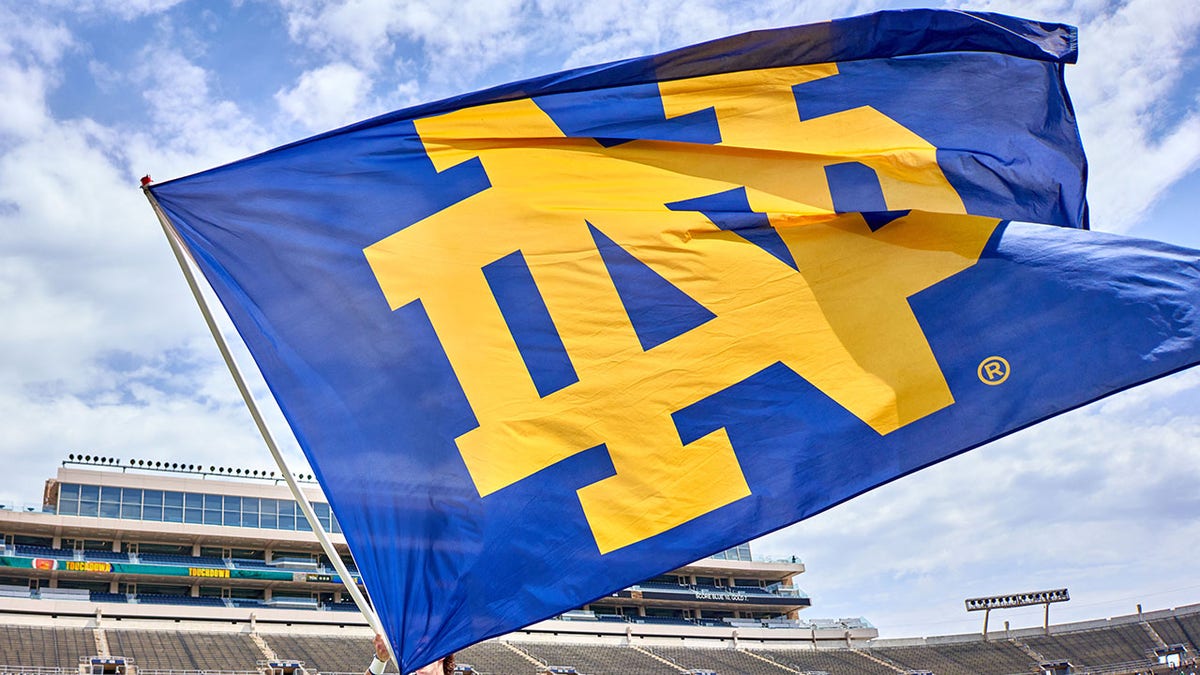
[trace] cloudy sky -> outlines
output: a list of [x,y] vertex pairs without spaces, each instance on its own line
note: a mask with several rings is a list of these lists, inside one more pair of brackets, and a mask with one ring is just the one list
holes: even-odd
[[[395,108],[575,66],[652,53],[741,31],[810,22],[912,4],[879,0],[763,0],[741,3],[700,0],[458,0],[346,0],[48,0],[0,4],[0,444],[0,504],[37,504],[43,482],[70,452],[268,468],[270,461],[205,328],[136,181],[147,172],[160,180],[188,174]],[[1200,372],[1184,372],[1064,416],[911,476],[754,543],[757,555],[801,557],[809,567],[800,584],[813,596],[812,617],[866,616],[887,638],[977,630],[982,617],[963,611],[964,597],[1067,586],[1074,599],[1053,609],[1053,620],[1094,618],[1200,602],[1195,549],[1200,537]],[[999,11],[1080,26],[1080,62],[1067,73],[1091,167],[1089,191],[1093,228],[1200,247],[1200,4],[1191,0],[1016,0],[947,5]],[[997,613],[992,624],[1038,625],[1041,609]],[[270,417],[297,470],[304,466],[277,414]]]

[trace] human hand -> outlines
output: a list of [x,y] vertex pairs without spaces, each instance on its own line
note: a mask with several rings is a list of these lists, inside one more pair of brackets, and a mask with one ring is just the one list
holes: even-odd
[[389,660],[390,656],[388,651],[387,644],[382,635],[377,633],[374,638],[374,645],[376,656],[379,660],[385,662]]

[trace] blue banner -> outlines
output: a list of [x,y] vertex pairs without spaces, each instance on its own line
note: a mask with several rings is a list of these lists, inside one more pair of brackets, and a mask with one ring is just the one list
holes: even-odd
[[560,73],[393,113],[150,189],[226,308],[262,371],[329,498],[405,672],[484,638],[502,634],[824,510],[866,490],[1056,414],[1196,362],[1198,286],[1195,252],[1085,231],[1084,161],[1061,74],[1075,56],[1074,29],[990,14],[914,9],[742,35],[658,55]]

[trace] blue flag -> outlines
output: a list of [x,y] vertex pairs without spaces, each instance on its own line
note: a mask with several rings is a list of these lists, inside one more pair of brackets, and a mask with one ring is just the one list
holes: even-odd
[[405,672],[480,640],[500,635],[829,508],[867,490],[1068,409],[1196,363],[1199,287],[1195,252],[1085,231],[1084,160],[1061,72],[1075,57],[1075,29],[991,14],[912,10],[742,35],[658,55],[566,72],[399,111],[150,189],[238,327],[327,494]]

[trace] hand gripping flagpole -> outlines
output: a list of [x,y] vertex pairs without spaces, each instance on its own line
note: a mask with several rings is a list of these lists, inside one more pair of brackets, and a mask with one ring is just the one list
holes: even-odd
[[323,549],[361,613],[375,633],[383,635],[393,662],[396,656],[377,616],[360,591],[317,517],[307,497],[301,490],[293,475],[289,470],[274,438],[267,426],[223,335],[215,322],[213,315],[199,287],[191,266],[195,263],[149,188],[151,181],[148,175],[141,180],[142,189],[157,217],[177,262],[199,307],[209,329],[247,407],[261,435],[292,493]]

